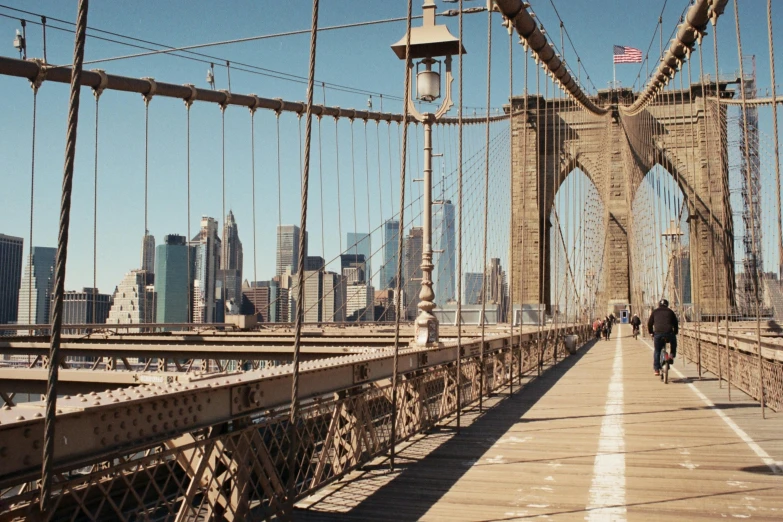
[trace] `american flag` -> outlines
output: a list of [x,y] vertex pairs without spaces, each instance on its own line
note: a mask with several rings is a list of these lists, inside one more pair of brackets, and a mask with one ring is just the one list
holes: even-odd
[[613,59],[615,64],[620,63],[642,63],[642,52],[638,49],[624,46],[614,45],[613,48]]

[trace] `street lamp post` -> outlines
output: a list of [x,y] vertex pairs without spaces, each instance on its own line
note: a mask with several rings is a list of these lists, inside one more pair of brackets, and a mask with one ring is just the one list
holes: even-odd
[[[419,345],[431,345],[439,343],[439,326],[437,318],[432,313],[435,307],[432,274],[433,267],[432,232],[432,125],[452,108],[451,88],[453,77],[451,71],[452,55],[466,52],[458,39],[453,36],[445,25],[436,25],[435,20],[435,7],[434,0],[425,0],[423,7],[423,25],[411,29],[409,53],[412,60],[421,60],[416,65],[416,99],[431,102],[441,97],[441,62],[435,59],[444,56],[445,74],[445,93],[442,103],[434,113],[420,112],[416,109],[412,82],[406,101],[410,115],[424,125],[423,206],[423,223],[422,276],[418,307],[419,313],[415,323],[415,342]],[[392,50],[402,61],[406,59],[406,36],[392,46]],[[409,67],[413,69],[413,61]],[[438,69],[433,68],[437,63]]]

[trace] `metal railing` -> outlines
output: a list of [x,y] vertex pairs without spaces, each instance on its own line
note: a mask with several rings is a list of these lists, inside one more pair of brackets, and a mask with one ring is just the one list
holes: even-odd
[[760,342],[761,350],[761,358],[757,349],[758,343],[754,325],[747,328],[748,334],[731,327],[727,336],[724,324],[717,328],[713,324],[702,324],[700,337],[693,323],[679,331],[682,342],[682,352],[687,359],[700,365],[701,371],[706,371],[756,400],[761,401],[763,395],[764,404],[775,411],[783,411],[783,339],[775,338],[762,338]]
[[[295,431],[289,425],[290,366],[212,377],[187,385],[162,383],[73,397],[65,396],[58,403],[55,473],[51,519],[133,520],[258,519],[284,514],[298,500],[389,450],[391,430],[391,350],[376,354],[356,355],[302,363],[299,387],[303,400]],[[435,349],[415,348],[401,350],[397,398],[397,443],[455,414],[458,393],[463,409],[477,400],[482,378],[487,395],[515,379],[566,358],[565,335],[576,334],[578,346],[590,338],[587,326],[572,325],[536,333],[487,337],[483,365],[480,357],[481,339],[466,339],[461,348],[461,376],[457,375],[458,346],[454,342]],[[0,474],[0,519],[26,518],[35,515],[40,469],[42,427],[41,404],[31,403],[0,410],[0,453],[4,462]],[[288,457],[292,443],[297,447],[295,465],[290,468]]]

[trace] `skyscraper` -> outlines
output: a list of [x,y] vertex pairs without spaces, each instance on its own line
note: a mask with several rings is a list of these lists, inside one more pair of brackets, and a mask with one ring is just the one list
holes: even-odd
[[397,272],[397,253],[398,249],[399,221],[393,220],[387,220],[384,225],[384,264],[381,271],[381,275],[380,288],[394,288],[396,285],[395,281]]
[[[106,321],[107,324],[134,324],[154,322],[155,310],[155,294],[152,286],[147,285],[148,274],[142,270],[130,270],[125,276],[114,292],[113,303]],[[140,329],[136,328],[127,331],[138,333]]]
[[149,234],[148,230],[143,237],[141,252],[141,270],[145,271],[148,279],[147,284],[154,284],[155,256],[155,240],[154,236]]
[[319,256],[305,256],[305,265],[304,269],[307,271],[323,271],[325,268],[325,261],[323,257]]
[[360,282],[369,282],[369,277],[365,255],[361,254],[350,253],[348,254],[341,254],[341,271],[342,275],[351,279],[351,283],[359,281]]
[[[65,291],[63,298],[62,326],[70,324],[87,324],[91,323],[100,324],[106,323],[112,302],[112,296],[108,294],[100,294],[97,288],[84,287],[81,292],[75,291]],[[86,333],[90,328],[72,329],[64,328],[62,333]],[[52,319],[54,294],[50,298],[52,302],[50,306],[50,323]]]
[[455,273],[456,251],[455,220],[455,209],[450,200],[445,200],[442,204],[437,206],[433,214],[433,250],[437,252],[433,278],[436,301],[443,305],[447,302],[455,300]]
[[[280,276],[284,274],[289,267],[291,275],[296,274],[299,268],[298,266],[300,235],[300,230],[298,226],[292,225],[278,225],[277,231],[276,275]],[[305,250],[304,255],[307,256],[307,234],[305,234]]]
[[279,281],[263,281],[245,282],[242,287],[245,307],[241,313],[250,315],[254,314],[259,315],[259,322],[273,323],[284,322],[288,321],[289,288],[281,288]]
[[54,280],[54,267],[57,248],[43,247],[33,247],[31,256],[22,278],[19,290],[19,300],[17,324],[48,324],[50,309],[50,295],[53,290]]
[[155,287],[157,295],[156,314],[155,323],[189,323],[188,315],[190,290],[192,282],[188,280],[188,273],[192,275],[194,271],[192,267],[188,271],[188,261],[193,257],[188,255],[190,248],[187,244],[186,237],[178,235],[165,235],[163,243],[156,248]]
[[13,324],[17,322],[19,301],[19,293],[22,274],[23,238],[0,234],[0,324]]
[[372,253],[371,242],[371,238],[370,234],[364,233],[353,233],[349,232],[347,235],[347,246],[346,253],[355,256],[360,255],[364,255],[365,265],[364,269],[366,280],[367,282],[371,283],[374,275],[372,271],[371,262]]
[[499,311],[500,315],[499,320],[504,320],[505,316],[505,311],[507,304],[507,287],[506,274],[501,265],[499,258],[491,258],[489,266],[487,268],[487,282],[485,289],[486,302],[499,305]]
[[220,272],[220,281],[224,283],[225,293],[225,298],[227,303],[233,303],[237,306],[241,305],[242,287],[243,253],[242,244],[238,235],[238,228],[232,211],[228,212],[223,229]]
[[[319,271],[310,271],[304,270],[304,314],[303,321],[310,323],[317,323],[322,321],[323,294],[323,272]],[[298,308],[298,278],[293,278],[293,282],[291,292],[293,309],[290,315],[292,322],[296,320],[296,316]]]
[[483,285],[484,273],[464,273],[464,304],[471,305],[481,304],[481,296]]
[[353,283],[346,282],[346,320],[353,321],[374,321],[373,306],[375,292],[373,287],[363,282]]
[[340,274],[332,272],[325,272],[321,273],[322,281],[323,301],[321,322],[344,322],[346,317],[346,285],[345,278]]
[[203,216],[201,222],[201,230],[192,240],[194,264],[193,276],[192,309],[194,323],[210,323],[215,321],[215,296],[217,269],[220,264],[221,241],[217,234],[217,221],[211,217]]
[[412,227],[404,242],[404,266],[403,275],[405,307],[405,318],[409,320],[415,319],[417,315],[417,307],[421,285],[422,273],[421,265],[422,259],[421,259],[423,244],[423,228],[419,227]]

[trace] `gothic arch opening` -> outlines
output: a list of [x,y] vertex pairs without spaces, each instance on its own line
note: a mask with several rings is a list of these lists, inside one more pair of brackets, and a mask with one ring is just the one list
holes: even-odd
[[602,294],[600,290],[604,276],[603,267],[606,229],[604,221],[605,209],[599,191],[591,178],[577,161],[573,161],[570,170],[564,174],[548,208],[547,223],[548,231],[545,248],[548,267],[543,267],[544,280],[549,283],[544,293],[551,316],[559,322],[585,320],[596,315],[597,311],[602,308]]
[[697,254],[691,239],[689,202],[678,181],[662,164],[655,164],[645,175],[633,194],[629,235],[632,300],[638,313],[656,306],[659,300],[665,298],[676,311],[690,315],[694,300],[694,291],[698,291],[691,283],[691,258]]

